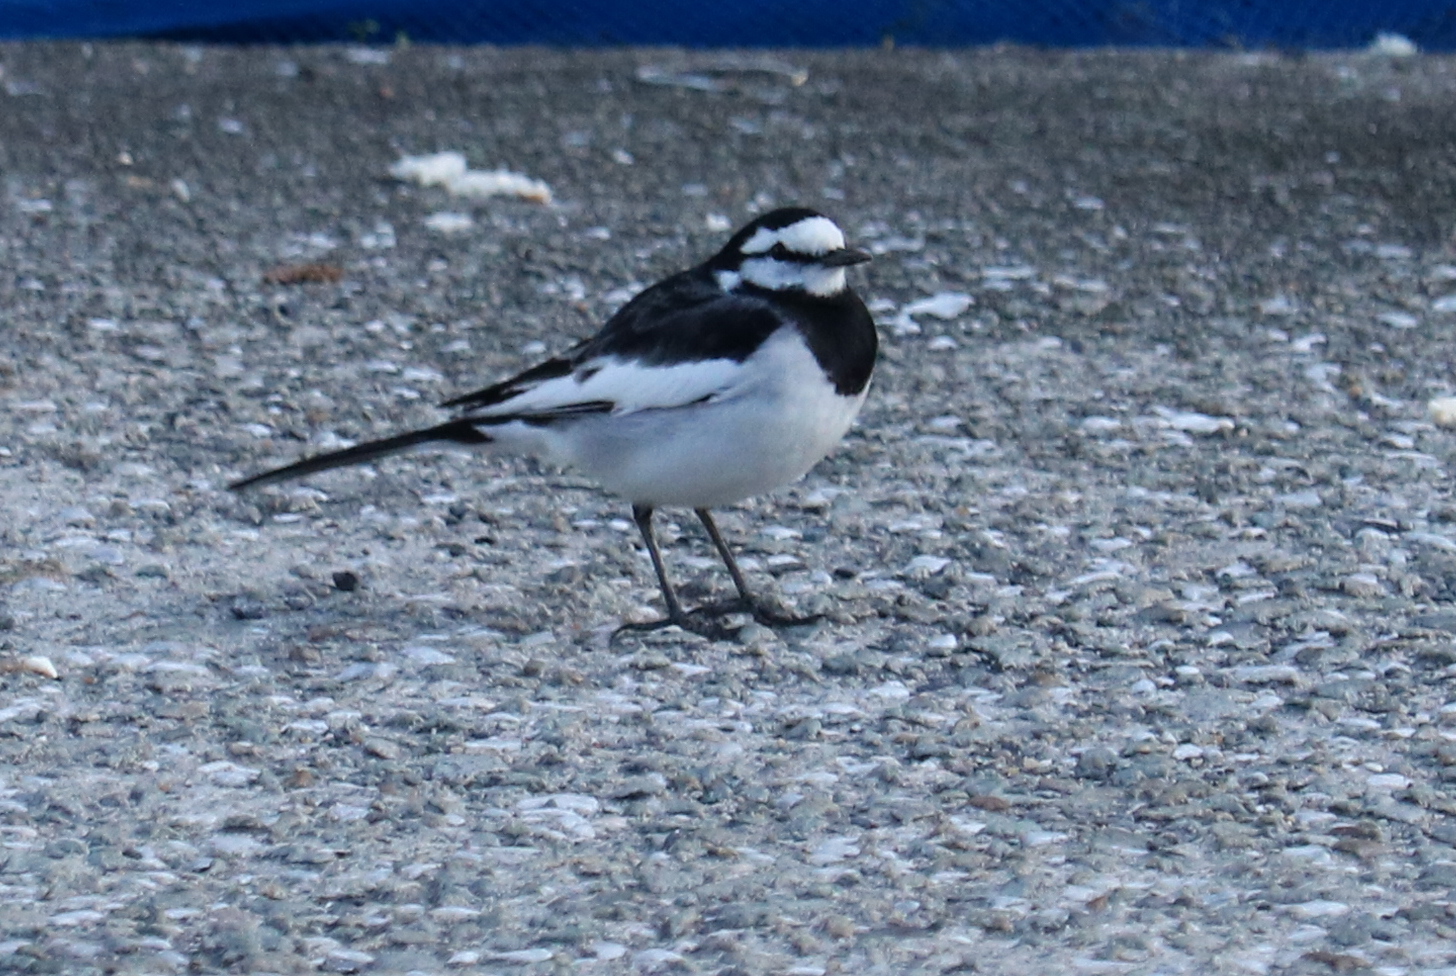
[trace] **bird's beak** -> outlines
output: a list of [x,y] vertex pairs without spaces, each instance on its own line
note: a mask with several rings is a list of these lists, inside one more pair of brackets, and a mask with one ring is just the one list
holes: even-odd
[[871,255],[861,250],[850,248],[844,248],[830,252],[817,260],[825,267],[846,267],[863,263],[872,260]]

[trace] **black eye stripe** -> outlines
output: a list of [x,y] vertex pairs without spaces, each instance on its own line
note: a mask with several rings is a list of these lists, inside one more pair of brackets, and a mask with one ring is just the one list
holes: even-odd
[[745,259],[764,258],[769,258],[787,263],[810,265],[819,263],[823,256],[812,255],[791,251],[783,243],[778,243],[772,248],[765,252],[745,255]]

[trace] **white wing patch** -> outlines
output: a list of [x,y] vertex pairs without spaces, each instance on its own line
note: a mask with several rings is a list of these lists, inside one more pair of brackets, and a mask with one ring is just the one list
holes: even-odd
[[611,357],[584,363],[573,375],[546,380],[505,401],[469,414],[480,418],[519,414],[546,414],[570,410],[573,406],[603,402],[614,403],[613,414],[620,415],[642,410],[680,407],[720,394],[736,385],[744,369],[744,365],[732,359],[713,359],[670,365],[654,366]]
[[748,255],[766,253],[776,244],[781,243],[792,253],[815,256],[822,255],[845,247],[845,239],[841,230],[828,217],[816,216],[801,220],[777,230],[760,228],[741,246],[741,253]]

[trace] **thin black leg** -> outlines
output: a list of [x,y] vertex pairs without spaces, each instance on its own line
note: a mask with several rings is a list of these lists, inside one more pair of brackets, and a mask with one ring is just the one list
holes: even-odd
[[799,617],[784,613],[779,609],[755,599],[752,595],[729,547],[723,538],[707,508],[696,508],[695,512],[701,521],[729,572],[739,595],[743,610],[748,612],[760,623],[771,626],[791,626],[812,623],[820,619],[820,615]]
[[707,508],[696,508],[695,512],[701,521],[716,549],[728,570],[740,597],[746,606],[752,607],[753,600],[740,569]]
[[732,633],[715,619],[727,613],[747,611],[760,623],[772,626],[797,625],[811,623],[819,619],[818,615],[807,617],[792,617],[754,600],[730,550],[706,508],[695,510],[729,571],[739,595],[739,601],[725,605],[697,608],[691,616],[684,611],[668,578],[652,524],[654,510],[651,506],[633,505],[632,514],[648,550],[666,606],[667,614],[664,620],[641,624],[624,624],[615,632],[656,630],[673,624],[711,639],[719,640],[732,637]]
[[686,617],[666,573],[664,563],[655,536],[652,524],[653,507],[634,505],[632,511],[633,517],[640,531],[648,550],[664,599],[669,621],[681,625],[686,622]]

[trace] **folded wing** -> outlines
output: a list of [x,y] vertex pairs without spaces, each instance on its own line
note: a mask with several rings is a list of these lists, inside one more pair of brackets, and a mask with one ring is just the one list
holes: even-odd
[[516,420],[542,423],[586,413],[626,414],[642,410],[680,407],[729,395],[743,375],[745,360],[786,321],[771,307],[757,299],[724,294],[719,288],[696,280],[690,274],[677,276],[643,293],[618,312],[598,335],[577,345],[567,352],[500,383],[442,404],[461,409],[463,418],[492,423]]

